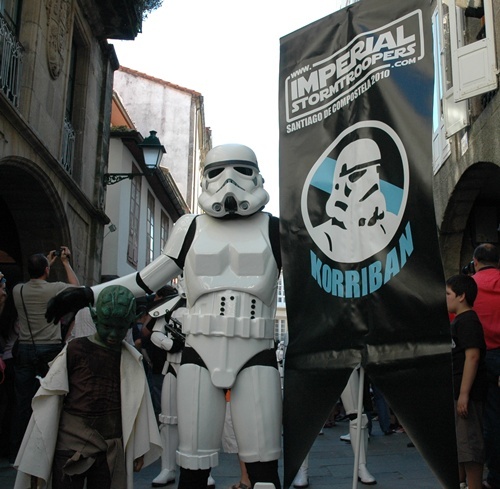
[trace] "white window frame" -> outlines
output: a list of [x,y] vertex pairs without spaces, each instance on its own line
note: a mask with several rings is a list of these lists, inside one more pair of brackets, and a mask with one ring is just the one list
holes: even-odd
[[[127,255],[127,262],[135,268],[137,268],[138,262],[139,234],[140,219],[141,197],[142,186],[141,177],[135,177],[131,180],[130,189],[130,205],[129,228]],[[132,164],[132,169],[131,173],[139,173],[138,168]]]
[[160,234],[160,251],[164,251],[163,250],[168,240],[170,229],[170,219],[168,215],[162,210],[161,211]]
[[146,226],[146,265],[150,264],[154,259],[154,244],[155,212],[155,199],[153,194],[149,190],[147,193]]
[[456,6],[456,0],[447,0],[450,12],[450,32],[457,35],[451,36],[452,58],[452,66],[454,77],[454,98],[456,102],[490,91],[495,90],[498,86],[495,46],[492,0],[483,0],[486,38],[464,45],[459,43],[460,36],[463,36],[463,15],[464,10]]
[[434,79],[433,114],[432,131],[433,129],[432,140],[433,171],[435,175],[439,170],[451,153],[451,145],[447,138],[446,127],[445,121],[446,103],[444,94],[446,93],[446,81],[445,77],[446,69],[443,24],[443,11],[441,1],[438,1],[438,7],[434,12],[432,16],[433,47],[435,72]]

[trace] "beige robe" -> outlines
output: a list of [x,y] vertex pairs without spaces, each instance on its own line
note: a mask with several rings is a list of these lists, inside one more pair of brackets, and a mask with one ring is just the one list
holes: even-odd
[[[43,480],[42,488],[51,488],[50,480],[60,418],[64,396],[69,392],[66,358],[66,347],[54,360],[48,373],[41,381],[41,386],[32,401],[33,412],[14,465],[18,471],[14,489],[29,489],[31,474]],[[143,455],[145,467],[160,457],[162,446],[140,353],[127,343],[122,341],[121,372],[122,428],[127,474],[127,489],[133,489],[133,461]]]

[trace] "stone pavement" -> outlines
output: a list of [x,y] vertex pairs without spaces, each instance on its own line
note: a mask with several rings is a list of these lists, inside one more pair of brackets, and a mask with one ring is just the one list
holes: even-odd
[[[374,422],[373,433],[369,440],[368,459],[368,467],[377,480],[377,489],[441,489],[440,485],[416,449],[407,447],[409,440],[408,435],[398,433],[388,436],[382,435],[377,422]],[[309,462],[310,489],[351,489],[354,457],[350,444],[340,441],[339,437],[348,432],[348,421],[340,421],[336,426],[323,430],[324,435],[318,436],[311,450]],[[221,453],[219,466],[213,469],[212,474],[216,482],[216,489],[227,489],[239,480],[239,467],[236,455]],[[160,462],[158,461],[135,475],[134,489],[151,489],[151,481],[159,472]],[[6,459],[0,459],[0,489],[10,489],[14,488],[15,470],[9,466]],[[177,484],[168,484],[167,489],[177,489]],[[369,487],[359,483],[357,488],[361,489]],[[282,467],[280,463],[280,472],[282,475]]]

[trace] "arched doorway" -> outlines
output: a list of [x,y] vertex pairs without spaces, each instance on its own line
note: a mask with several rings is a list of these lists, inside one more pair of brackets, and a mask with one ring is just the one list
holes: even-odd
[[[26,280],[25,266],[26,260],[31,254],[39,252],[46,253],[64,244],[71,247],[69,230],[63,204],[54,185],[44,173],[34,164],[28,160],[18,158],[14,159],[6,158],[0,161],[0,268],[9,280],[10,284],[16,281]],[[57,262],[50,280],[64,280],[65,276],[63,267]]]
[[474,248],[480,243],[487,242],[499,244],[500,203],[500,167],[493,163],[481,162],[470,166],[462,175],[450,197],[446,209],[440,232],[440,241],[442,257],[446,277],[458,273],[464,265],[470,262]]

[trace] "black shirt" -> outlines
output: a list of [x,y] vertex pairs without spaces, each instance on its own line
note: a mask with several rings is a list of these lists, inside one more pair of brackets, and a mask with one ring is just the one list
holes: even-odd
[[470,310],[457,315],[451,324],[452,347],[454,396],[457,400],[459,396],[465,361],[465,353],[467,349],[476,348],[480,349],[480,359],[476,376],[469,395],[469,399],[478,400],[485,400],[487,385],[485,364],[484,360],[486,348],[482,326],[475,311]]

